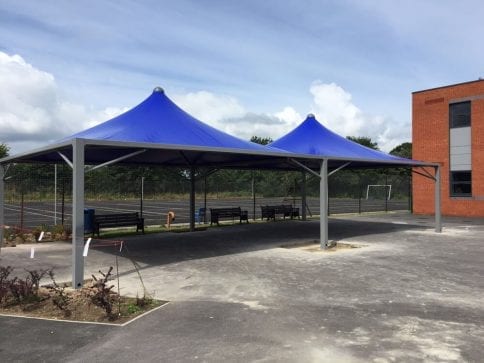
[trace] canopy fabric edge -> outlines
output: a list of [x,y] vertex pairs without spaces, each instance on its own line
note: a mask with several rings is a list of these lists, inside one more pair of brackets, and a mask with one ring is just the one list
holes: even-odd
[[[374,166],[403,167],[435,167],[441,164],[433,162],[425,162],[411,159],[405,160],[394,160],[390,161],[384,160],[375,160],[363,158],[348,158],[329,156],[292,153],[288,151],[280,150],[270,150],[258,151],[242,149],[194,146],[170,144],[140,143],[134,142],[122,142],[102,140],[73,139],[68,141],[51,145],[28,152],[10,156],[0,159],[0,164],[20,162],[42,162],[34,160],[37,157],[46,154],[64,150],[71,147],[78,140],[82,142],[87,149],[91,146],[105,147],[116,147],[121,148],[180,151],[188,151],[214,153],[220,153],[251,156],[257,157],[263,156],[277,158],[291,158],[300,160],[315,161],[327,160],[334,161],[364,163],[364,166],[358,166],[368,168]],[[59,156],[59,162],[63,162],[62,158]],[[86,163],[91,162],[87,158]],[[158,164],[163,166],[163,163]]]

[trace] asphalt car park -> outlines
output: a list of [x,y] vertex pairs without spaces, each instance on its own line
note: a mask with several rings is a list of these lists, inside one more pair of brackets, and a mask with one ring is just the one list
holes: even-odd
[[[301,248],[319,238],[319,221],[281,221],[243,225],[236,224],[189,233],[166,233],[130,236],[124,239],[126,249],[120,252],[110,247],[92,247],[85,261],[85,275],[110,266],[119,259],[121,293],[136,296],[142,289],[133,261],[137,263],[146,289],[157,298],[170,301],[167,305],[123,327],[0,316],[0,358],[4,361],[168,361],[193,361],[382,362],[405,361],[426,362],[481,361],[484,342],[484,264],[483,221],[479,219],[444,218],[443,234],[433,232],[433,218],[402,213],[330,217],[329,236],[331,241],[355,247],[333,251],[307,250]],[[35,259],[29,259],[30,244],[1,250],[0,263],[18,268],[54,267],[59,280],[70,280],[70,243],[46,243],[36,245]]]

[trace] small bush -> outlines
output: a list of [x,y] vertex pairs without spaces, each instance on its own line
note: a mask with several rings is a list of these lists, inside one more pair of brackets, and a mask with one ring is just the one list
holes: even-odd
[[[70,289],[68,284],[59,284],[55,279],[53,269],[45,270],[27,270],[27,275],[23,278],[11,275],[14,269],[10,266],[4,267],[0,266],[0,310],[17,313],[21,312],[38,316],[39,312],[45,316],[58,318],[63,313],[65,318],[77,320],[101,321],[107,319],[113,321],[119,318],[125,318],[142,313],[157,305],[155,301],[145,293],[143,297],[129,298],[121,298],[117,293],[113,292],[114,285],[108,284],[112,276],[112,267],[105,273],[99,271],[101,278],[93,276],[93,283],[78,290]],[[47,273],[52,282],[48,285],[40,286],[40,281]],[[103,309],[85,309],[88,304],[93,304]],[[114,307],[117,302],[119,307]]]
[[140,306],[139,306],[136,304],[128,304],[126,309],[129,314],[136,314],[140,312],[141,310]]
[[16,304],[21,304],[35,302],[40,301],[39,291],[40,281],[50,270],[26,270],[29,274],[23,279],[16,277],[8,281],[8,286],[10,294]]
[[92,275],[93,280],[91,302],[95,305],[100,307],[104,309],[109,319],[113,319],[116,317],[113,313],[113,305],[117,296],[117,294],[112,291],[115,285],[108,286],[108,281],[110,280],[113,267],[111,266],[106,274],[99,270],[99,272],[102,276],[100,279],[96,278],[96,276]]
[[42,224],[34,228],[33,232],[34,238],[35,236],[35,241],[39,241],[38,240],[40,236],[41,232],[45,232],[44,233],[49,231],[49,226],[46,224]]
[[153,300],[150,296],[147,296],[146,294],[142,296],[144,297],[139,298],[137,295],[136,300],[136,305],[139,307],[144,307],[149,305],[152,304]]
[[48,269],[44,270],[42,269],[40,270],[26,270],[29,275],[27,276],[26,280],[29,279],[29,280],[32,285],[33,290],[35,295],[38,295],[40,285],[40,281],[45,275],[49,274],[49,276],[52,269]]
[[8,246],[9,245],[15,246],[15,241],[22,243],[25,241],[25,237],[20,228],[16,227],[11,227],[7,228],[4,228],[4,236],[5,240]]
[[9,282],[8,278],[13,270],[14,269],[10,266],[4,267],[5,266],[0,266],[0,306],[4,306],[3,305],[7,300],[8,296],[10,295]]
[[69,305],[72,299],[66,292],[67,284],[61,286],[57,283],[55,279],[53,270],[49,270],[49,275],[52,281],[52,285],[47,287],[53,294],[52,299],[52,303],[58,308],[63,311],[66,317],[71,316],[71,310],[69,309]]
[[6,241],[13,241],[18,233],[18,228],[8,228],[4,227],[4,237]]
[[15,277],[10,280],[8,286],[10,294],[16,304],[21,304],[34,301],[36,295],[34,294],[33,287],[29,279],[27,277],[25,280]]
[[64,240],[68,239],[70,233],[70,229],[67,227],[61,224],[57,224],[52,227],[52,235],[55,240]]

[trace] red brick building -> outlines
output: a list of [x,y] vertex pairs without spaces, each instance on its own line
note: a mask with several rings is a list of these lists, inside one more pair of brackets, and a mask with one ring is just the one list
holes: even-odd
[[[479,80],[414,92],[412,96],[412,126],[413,148],[412,157],[417,160],[436,162],[441,163],[441,191],[442,215],[467,216],[484,216],[484,80]],[[413,208],[415,214],[434,214],[434,182],[420,175],[414,174],[413,179]]]

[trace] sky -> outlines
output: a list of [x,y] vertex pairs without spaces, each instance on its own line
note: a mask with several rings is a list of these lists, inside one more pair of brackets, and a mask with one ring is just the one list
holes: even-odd
[[389,0],[236,0],[113,0],[56,1],[2,0],[0,5],[0,143],[6,143],[14,154],[40,147],[109,119],[135,106],[148,97],[156,86],[163,87],[168,97],[200,120],[242,139],[254,136],[277,138],[287,133],[303,121],[308,113],[313,113],[322,124],[343,136],[368,136],[387,152],[401,143],[411,141],[411,92],[419,90],[484,78],[484,48],[482,44],[484,3],[479,0],[448,1],[420,0],[395,1]]

